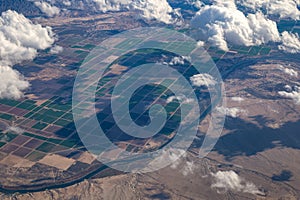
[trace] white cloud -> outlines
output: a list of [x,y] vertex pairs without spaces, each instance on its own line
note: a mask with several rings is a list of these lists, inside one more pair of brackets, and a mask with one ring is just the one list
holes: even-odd
[[262,10],[266,10],[266,14],[274,16],[279,16],[279,18],[288,18],[296,20],[300,20],[300,12],[297,6],[300,6],[300,1],[298,0],[237,0],[238,4],[251,9],[254,11]]
[[[29,1],[38,2],[39,7],[44,7],[45,13],[48,9],[49,17],[51,14],[55,15],[60,13],[58,12],[56,13],[52,11],[55,8],[61,9],[61,11],[76,9],[84,10],[86,12],[102,12],[104,13],[112,11],[112,12],[127,11],[135,11],[138,17],[149,20],[156,20],[167,24],[171,24],[182,25],[183,21],[184,21],[181,12],[181,8],[174,8],[169,4],[168,0],[105,0],[64,0],[60,1],[54,0],[27,0]],[[184,2],[199,8],[204,4],[199,0],[189,0],[189,2]]]
[[33,3],[44,13],[49,17],[52,17],[56,15],[59,15],[60,11],[61,10],[57,7],[49,4],[49,3],[42,1],[37,1]]
[[50,53],[53,54],[58,54],[62,52],[63,51],[63,47],[59,46],[60,45],[56,45],[54,46],[50,49]]
[[267,0],[237,0],[237,2],[238,4],[251,9],[255,11],[258,9],[262,8],[265,3],[269,1]]
[[170,103],[175,100],[177,100],[182,103],[187,104],[194,102],[194,100],[192,99],[186,98],[188,97],[181,95],[183,96],[172,96],[168,97],[168,100],[167,98],[166,103]]
[[194,6],[195,8],[199,9],[205,4],[200,0],[185,0],[185,3],[188,5]]
[[189,162],[191,161],[187,161],[183,167],[181,171],[184,176],[186,176],[190,174],[193,174],[194,172],[197,168],[197,167],[193,161]]
[[240,114],[245,113],[245,110],[238,108],[228,108],[220,107],[216,107],[216,110],[221,113],[225,114],[225,115],[233,118],[237,118]]
[[147,167],[147,168],[152,169],[158,168],[156,167],[158,166],[162,166],[171,163],[171,166],[169,166],[173,169],[176,169],[180,163],[180,158],[186,156],[186,151],[181,149],[170,149],[166,150],[162,150],[162,153],[152,161],[151,161]]
[[175,56],[177,57],[173,57],[171,61],[168,63],[166,63],[172,66],[177,65],[184,65],[186,61],[190,61],[192,59],[188,56]]
[[131,10],[135,10],[140,12],[141,17],[150,20],[154,19],[163,22],[167,24],[169,24],[173,22],[172,15],[170,14],[175,13],[173,9],[166,0],[112,0],[108,1],[104,0],[93,0],[96,5],[98,10],[102,12],[114,11]]
[[185,61],[182,57],[176,57],[172,58],[171,63],[170,61],[169,65],[184,65]]
[[289,33],[285,31],[285,32],[282,33],[282,45],[279,46],[279,50],[280,49],[286,52],[291,53],[300,53],[300,44],[299,35],[297,34]]
[[211,0],[211,3],[215,4],[219,6],[228,7],[235,9],[237,8],[234,0]]
[[198,47],[203,47],[205,44],[205,42],[203,41],[198,41],[197,44]]
[[286,85],[284,88],[287,90],[285,91],[291,92],[292,91],[292,87],[290,85]]
[[233,97],[230,99],[234,100],[232,101],[241,102],[245,100],[244,98],[240,97]]
[[253,183],[246,181],[237,174],[236,172],[232,171],[219,171],[216,173],[211,173],[212,176],[214,180],[214,183],[210,186],[219,190],[229,191],[228,190],[239,192],[254,194],[258,194],[263,195],[264,193],[258,190],[258,189]]
[[255,14],[249,14],[248,16],[250,28],[253,29],[253,44],[255,45],[266,44],[270,42],[279,42],[280,40],[280,36],[278,31],[276,22],[266,18],[261,12],[259,12]]
[[68,0],[64,0],[62,3],[66,6],[71,6],[72,5],[71,1]]
[[55,38],[51,28],[47,26],[48,27],[43,27],[38,24],[34,24],[28,19],[25,16],[14,11],[9,10],[1,14],[0,21],[0,65],[13,65],[21,62],[25,60],[30,60],[37,56],[37,50],[45,49],[51,47],[55,40]]
[[26,60],[31,60],[35,58],[37,54],[37,50],[42,50],[51,47],[55,40],[55,38],[51,28],[49,27],[43,27],[38,24],[34,24],[28,19],[23,15],[18,13],[14,11],[9,10],[2,13],[0,19],[0,77],[0,98],[12,98],[17,99],[22,97],[22,91],[29,87],[29,84],[23,77],[20,73],[10,67],[16,64]]
[[0,66],[0,98],[17,99],[21,98],[23,95],[22,91],[28,88],[30,85],[24,78],[20,73],[10,67],[6,66]]
[[253,9],[256,13],[245,14],[237,8],[234,0],[220,1],[222,0],[211,0],[212,5],[208,5],[202,6],[200,10],[196,14],[191,21],[191,27],[197,40],[206,41],[213,46],[225,51],[229,51],[229,45],[254,46],[271,43],[269,42],[282,43],[282,44],[278,46],[279,49],[289,53],[300,53],[300,43],[298,34],[288,33],[286,31],[280,34],[277,27],[277,23],[267,18],[268,15],[264,15],[262,12],[264,7],[269,8],[268,13],[272,15],[280,15],[280,18],[286,18],[299,19],[300,12],[296,5],[300,5],[299,1],[291,0],[284,1],[274,0],[270,0],[266,2],[262,0],[251,1],[249,0],[243,0],[237,1],[237,4]]
[[[168,24],[179,22],[181,18],[180,9],[173,9],[170,5],[167,0],[80,0],[64,0],[62,3],[65,5],[67,9],[71,7],[75,9],[84,9],[87,11],[105,12],[104,13],[112,11],[114,12],[123,11],[136,11],[139,17],[149,20],[156,20]],[[54,3],[56,1],[51,1]]]
[[22,128],[14,126],[9,126],[5,132],[12,132],[17,134],[21,134],[25,132],[24,131]]
[[173,163],[169,166],[173,169],[178,169],[182,174],[182,175],[186,176],[190,174],[193,174],[196,169],[198,169],[197,165],[192,161],[187,161],[183,158],[186,158],[187,154],[186,151],[182,150],[171,149],[170,151],[163,151],[161,156],[157,158],[154,161],[156,162],[152,162],[151,165],[153,165],[153,163],[161,163],[169,161],[167,162]]
[[185,150],[177,149],[169,149],[168,151],[164,150],[163,149],[162,153],[151,162],[150,162],[148,167],[151,169],[154,167],[159,166],[165,163],[171,163],[170,168],[178,170],[182,175],[186,176],[194,173],[196,171],[195,170],[199,169],[195,162],[191,161],[187,161],[187,153]]
[[242,12],[236,8],[235,3],[231,1],[217,1],[216,4],[203,6],[197,14],[193,18],[191,22],[191,26],[196,32],[196,38],[200,40],[208,41],[212,45],[217,47],[225,51],[228,51],[228,43],[236,45],[242,45],[246,46],[257,45],[265,44],[269,42],[280,42],[280,35],[277,29],[277,26],[275,22],[266,18],[260,11],[255,14],[248,14],[247,16]]
[[295,103],[295,104],[300,105],[300,87],[296,86],[295,86],[293,91],[293,88],[291,86],[287,86],[284,88],[288,91],[279,91],[278,94],[283,97],[292,99]]
[[204,86],[208,86],[208,87],[216,85],[217,83],[211,75],[205,73],[203,74],[198,74],[191,77],[190,78],[191,83],[192,81],[192,85],[197,87]]
[[285,67],[281,65],[278,65],[278,69],[287,74],[294,77],[298,77],[298,72],[290,68]]

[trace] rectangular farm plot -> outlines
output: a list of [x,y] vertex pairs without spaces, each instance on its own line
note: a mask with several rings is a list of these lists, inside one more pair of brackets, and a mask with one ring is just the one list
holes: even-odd
[[60,104],[52,103],[50,104],[46,107],[57,110],[62,111],[62,115],[63,114],[67,111],[71,110],[72,108],[72,104],[70,103],[64,104]]
[[14,116],[23,116],[29,112],[30,111],[20,108],[14,107],[8,112]]
[[20,102],[15,100],[11,100],[10,98],[10,100],[6,99],[1,99],[0,102],[0,104],[3,104],[13,107],[19,104]]
[[7,143],[9,144],[7,144],[1,148],[1,152],[7,153],[8,154],[16,150],[17,148],[18,150],[18,146],[13,144]]
[[77,160],[83,163],[89,164],[93,164],[91,163],[96,160],[96,157],[91,154],[88,152],[83,152]]
[[47,155],[41,152],[35,151],[32,152],[24,158],[27,158],[25,159],[35,162],[42,159],[42,158],[46,156]]
[[[65,113],[65,111],[50,109],[52,108],[41,108],[41,109],[34,111],[32,111],[24,116],[24,117],[32,119],[39,121],[41,122],[39,123],[46,123],[51,124],[57,120],[58,118],[62,117]],[[33,127],[33,128],[40,129],[42,125],[37,125],[37,127]]]
[[11,141],[18,136],[18,135],[11,133],[7,133],[5,134],[0,134],[0,141],[6,142],[10,142]]
[[72,148],[73,147],[79,143],[79,140],[69,139],[65,140],[60,144],[60,145],[64,146],[68,148]]
[[56,118],[51,116],[41,114],[37,113],[35,114],[30,117],[32,119],[36,119],[34,120],[40,121],[51,124],[52,123],[56,120]]
[[6,112],[10,110],[11,108],[12,107],[2,104],[0,104],[1,105],[0,108],[0,112]]
[[0,142],[0,148],[4,146],[6,143],[4,142]]
[[60,119],[53,124],[64,127],[72,123],[73,122],[64,119]]
[[63,119],[71,121],[73,120],[73,114],[71,113],[65,113],[62,117]]
[[51,152],[52,149],[54,149],[55,145],[47,142],[44,142],[43,144],[39,146],[36,150],[47,153],[50,152]]
[[0,118],[5,120],[9,121],[14,117],[12,115],[4,113],[2,113],[1,115],[0,113]]
[[17,167],[23,167],[28,168],[32,167],[35,163],[30,161],[14,155],[9,155],[3,159],[0,163],[8,166]]
[[25,136],[21,135],[17,136],[14,140],[13,138],[12,143],[19,145],[23,145],[24,144],[31,139],[30,138],[30,137]]
[[34,148],[33,149],[39,146],[43,143],[43,141],[36,139],[32,138],[34,139],[32,139],[25,144],[24,143],[24,147],[30,148]]
[[44,128],[48,126],[48,124],[42,122],[38,122],[33,126],[31,127],[38,130],[43,130]]
[[35,138],[41,140],[42,140],[46,141],[48,138],[38,135],[33,134],[26,132],[22,134],[33,138]]
[[66,170],[75,163],[75,160],[73,159],[68,158],[60,156],[61,155],[53,154],[49,154],[39,161],[39,163],[50,166],[54,167],[61,170]]
[[28,100],[21,102],[20,104],[16,105],[17,108],[26,109],[24,110],[29,110],[29,111],[36,107],[35,102],[30,100]]
[[13,151],[13,155],[15,155],[23,158],[24,157],[29,154],[32,150],[33,149],[23,148],[25,147],[21,147],[18,149],[14,152]]

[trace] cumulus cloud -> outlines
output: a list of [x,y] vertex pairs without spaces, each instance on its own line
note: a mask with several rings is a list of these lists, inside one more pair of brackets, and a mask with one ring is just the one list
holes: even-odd
[[197,44],[198,47],[203,47],[205,44],[205,42],[203,41],[198,41]]
[[246,46],[257,45],[265,44],[271,42],[280,42],[280,35],[278,31],[277,26],[275,22],[266,18],[260,11],[254,14],[249,14],[246,16],[242,11],[238,10],[234,2],[230,1],[218,1],[213,5],[206,5],[202,7],[199,11],[193,18],[191,22],[191,27],[196,31],[196,35],[197,39],[207,41],[211,44],[225,51],[229,51],[228,43],[236,45],[242,45]]
[[66,6],[71,6],[72,5],[71,1],[68,0],[64,0],[62,3]]
[[298,72],[290,68],[285,67],[281,65],[278,65],[278,69],[287,74],[294,77],[298,77]]
[[217,5],[221,6],[228,7],[235,9],[236,9],[236,5],[234,0],[211,0],[210,2]]
[[0,21],[0,65],[13,65],[21,62],[25,60],[30,60],[37,56],[37,50],[45,49],[51,47],[55,40],[54,34],[50,27],[43,27],[38,24],[34,24],[28,19],[25,16],[14,11],[9,10],[1,14]]
[[173,57],[171,61],[168,63],[166,63],[172,66],[177,65],[184,65],[186,61],[190,61],[192,59],[188,56],[175,56],[177,57]]
[[43,27],[38,24],[34,24],[28,19],[23,15],[18,13],[14,11],[9,10],[2,13],[0,19],[0,75],[1,79],[0,84],[0,98],[10,98],[17,99],[22,97],[22,91],[29,87],[29,84],[20,73],[10,67],[25,60],[31,60],[35,58],[37,54],[37,51],[51,47],[55,40],[54,35],[50,27]]
[[246,7],[254,11],[258,11],[258,10],[262,11],[266,11],[266,14],[269,15],[273,16],[277,16],[282,19],[283,18],[288,18],[296,20],[300,20],[300,12],[298,8],[299,5],[300,7],[300,1],[298,0],[237,0],[237,3],[242,6]]
[[175,57],[173,59],[172,57],[171,63],[170,61],[169,65],[183,65],[185,62],[183,58],[181,57]]
[[300,44],[299,35],[297,34],[289,33],[285,31],[285,32],[282,33],[282,43],[283,44],[279,45],[279,49],[280,49],[286,52],[295,54],[296,53],[300,53]]
[[4,132],[12,132],[17,134],[21,134],[25,132],[24,131],[22,128],[14,126],[10,126],[6,128],[8,129]]
[[0,98],[17,99],[21,98],[23,95],[22,91],[28,88],[30,85],[18,71],[14,70],[10,67],[6,66],[0,66]]
[[279,91],[278,94],[283,97],[292,99],[295,103],[295,104],[300,105],[300,88],[299,86],[295,86],[293,89],[291,86],[287,86],[284,88],[288,91]]
[[103,0],[93,0],[96,5],[98,10],[104,12],[112,11],[131,10],[135,10],[139,12],[143,18],[150,20],[154,20],[153,19],[169,24],[173,22],[172,15],[174,12],[173,8],[170,6],[167,0],[126,0],[128,1],[120,0],[113,0],[109,1]]
[[225,114],[225,115],[233,118],[237,118],[240,114],[245,113],[245,110],[238,108],[231,108],[217,107],[216,110],[221,113]]
[[171,96],[167,98],[166,103],[170,103],[174,101],[175,100],[177,100],[182,103],[187,104],[191,103],[195,100],[191,99],[187,98],[188,97],[181,95],[183,96]]
[[291,92],[292,91],[292,87],[290,85],[286,85],[284,88],[287,90],[285,91]]
[[244,98],[240,97],[233,97],[230,99],[234,100],[232,101],[241,102],[245,100]]
[[[149,20],[156,20],[168,24],[174,23],[179,21],[181,17],[179,10],[181,9],[173,9],[170,5],[167,0],[108,0],[65,0],[60,3],[60,7],[63,3],[66,9],[72,8],[77,9],[84,9],[88,11],[93,11],[106,13],[111,11],[115,12],[122,11],[136,11],[141,18]],[[48,0],[54,5],[59,3],[53,0]]]
[[50,53],[53,54],[58,54],[62,52],[63,51],[63,47],[59,46],[60,45],[56,45],[54,46],[50,49]]
[[184,176],[186,176],[190,174],[193,174],[194,172],[197,168],[197,167],[193,161],[187,161],[184,165],[181,171]]
[[231,170],[232,171],[219,171],[216,173],[211,173],[212,176],[214,180],[214,183],[210,186],[213,188],[215,188],[219,190],[224,190],[225,192],[229,190],[237,192],[240,192],[254,194],[258,194],[263,195],[264,193],[258,190],[258,188],[252,183],[245,180],[241,177],[235,172]]
[[180,158],[186,156],[186,151],[181,149],[175,149],[174,148],[167,150],[163,150],[161,154],[152,161],[149,163],[148,167],[149,169],[153,169],[159,166],[166,164],[171,163],[171,166],[170,166],[172,169],[176,169],[180,163]]
[[[186,176],[194,173],[196,169],[198,169],[197,165],[192,161],[187,161],[183,158],[186,158],[187,154],[184,150],[172,149],[169,151],[163,151],[162,155],[156,159],[155,160],[155,161],[160,163],[168,161],[171,161],[172,164],[169,166],[173,169],[178,169],[182,175]],[[151,164],[153,164],[152,162]]]
[[186,2],[186,4],[194,6],[196,8],[200,9],[204,4],[202,1],[198,0],[186,0],[185,4]]
[[[222,0],[211,0],[212,5],[203,5],[191,21],[191,28],[193,29],[194,35],[198,40],[207,42],[213,46],[225,51],[229,51],[229,45],[254,46],[271,43],[281,43],[278,47],[279,49],[289,53],[300,53],[300,43],[298,34],[291,33],[287,32],[279,33],[276,22],[268,18],[268,14],[277,15],[281,18],[286,18],[299,19],[300,12],[296,5],[300,6],[299,1],[293,0],[282,0],[284,1],[274,0],[265,1],[257,0],[253,1],[247,0],[242,0],[238,1],[236,6],[235,0],[220,1]],[[256,13],[252,13],[246,14],[239,10],[237,5],[241,5],[245,7],[252,8]],[[267,9],[269,14],[263,13]]]
[[52,17],[56,15],[59,15],[60,11],[61,10],[57,7],[49,4],[49,3],[42,1],[38,1],[33,3],[44,13],[49,17]]
[[183,176],[185,176],[196,173],[195,172],[195,170],[199,169],[199,166],[193,161],[188,161],[187,157],[187,153],[185,150],[179,149],[173,149],[175,148],[171,149],[167,150],[169,151],[163,150],[161,155],[157,157],[151,162],[150,162],[148,167],[150,168],[150,169],[154,167],[159,166],[163,163],[171,163],[170,168],[178,170]]
[[203,74],[197,74],[191,77],[190,76],[190,81],[191,81],[193,86],[199,87],[202,86],[206,86],[208,87],[216,85],[217,83],[211,75],[205,73]]

